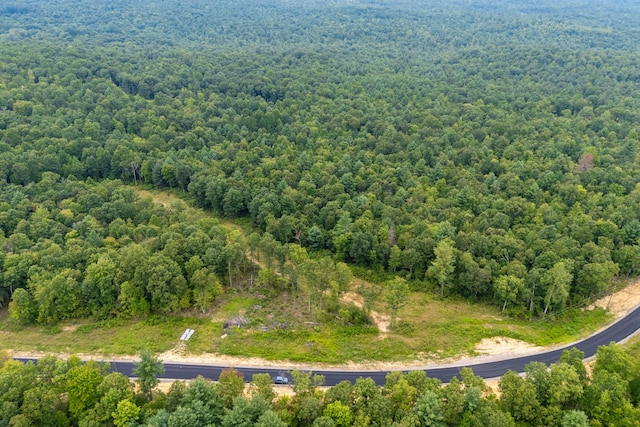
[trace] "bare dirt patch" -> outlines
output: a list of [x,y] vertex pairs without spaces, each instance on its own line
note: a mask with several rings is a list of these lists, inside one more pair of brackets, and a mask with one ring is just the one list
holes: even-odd
[[[371,311],[370,315],[374,324],[380,333],[378,338],[382,339],[386,338],[387,334],[390,330],[390,318],[388,315],[379,313],[375,311]],[[355,305],[360,308],[364,307],[363,306],[363,301],[361,296],[354,292],[348,292],[341,296],[341,301],[345,303],[351,303]]]
[[[195,364],[212,364],[229,366],[233,367],[252,366],[279,367],[283,366],[283,361],[271,361],[258,358],[239,357],[222,355],[213,353],[207,353],[199,355],[187,354],[184,349],[184,345],[178,345],[172,349],[159,354],[158,357],[161,361],[169,362]],[[291,364],[291,370],[300,366]]]
[[523,341],[505,337],[494,337],[490,338],[484,338],[475,346],[475,351],[481,355],[517,355],[537,352],[545,349],[546,348],[533,345]]
[[390,332],[390,316],[385,314],[381,314],[372,310],[371,315],[374,323],[380,332],[380,338],[386,337],[386,333]]
[[622,317],[631,309],[640,304],[640,279],[636,278],[631,284],[609,296],[606,296],[596,301],[586,309],[590,310],[598,307],[609,310],[616,318]]
[[363,304],[362,297],[358,294],[354,292],[347,292],[342,295],[341,300],[342,302],[347,303],[351,303],[358,307],[358,308],[362,308]]

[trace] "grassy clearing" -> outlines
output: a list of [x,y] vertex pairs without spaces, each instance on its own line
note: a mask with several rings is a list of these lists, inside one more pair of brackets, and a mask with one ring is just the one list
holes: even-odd
[[167,207],[177,200],[182,200],[176,193],[176,191],[164,191],[150,190],[144,189],[140,187],[135,187],[135,189],[141,199],[145,199],[148,197],[150,197],[154,203]]
[[567,313],[563,318],[545,322],[515,322],[511,319],[500,316],[497,311],[491,308],[459,302],[443,302],[430,300],[428,296],[414,295],[412,302],[403,311],[402,316],[411,322],[402,321],[399,330],[390,333],[385,337],[379,336],[375,328],[368,331],[356,328],[328,326],[316,327],[299,327],[291,330],[260,333],[253,330],[239,331],[231,335],[216,350],[226,354],[259,356],[268,359],[285,359],[302,362],[344,363],[348,361],[359,362],[374,360],[382,361],[437,360],[464,354],[474,354],[473,348],[481,339],[499,336],[505,336],[526,341],[538,345],[549,345],[574,341],[586,336],[600,327],[610,317],[602,310],[579,313]]
[[133,355],[143,348],[149,348],[157,352],[165,351],[175,346],[182,332],[188,327],[194,328],[203,323],[203,319],[186,317],[153,317],[143,321],[139,320],[128,321],[116,319],[107,321],[95,322],[86,319],[73,323],[66,323],[55,326],[19,326],[7,319],[6,309],[0,317],[0,349],[10,349],[26,351],[36,351],[74,353],[88,353],[106,355]]
[[[474,354],[473,348],[483,338],[506,336],[538,345],[549,345],[569,342],[585,337],[602,326],[611,317],[603,310],[566,313],[562,318],[543,322],[516,321],[502,316],[492,308],[463,302],[434,300],[428,296],[416,294],[401,313],[400,328],[383,336],[374,328],[303,322],[298,311],[304,306],[298,301],[266,301],[243,295],[232,295],[208,317],[158,316],[142,321],[115,320],[99,322],[84,321],[62,324],[54,327],[34,326],[19,326],[7,319],[6,310],[0,316],[0,349],[76,353],[90,353],[98,355],[133,355],[146,346],[159,353],[175,347],[184,329],[191,328],[197,331],[186,345],[187,352],[195,354],[216,353],[234,356],[260,357],[269,360],[287,360],[292,362],[340,364],[348,362],[387,361],[435,361],[465,354]],[[225,330],[223,326],[226,319],[242,314],[252,322],[247,327]],[[277,322],[287,325],[286,329],[269,327]],[[636,346],[640,353],[640,339]]]

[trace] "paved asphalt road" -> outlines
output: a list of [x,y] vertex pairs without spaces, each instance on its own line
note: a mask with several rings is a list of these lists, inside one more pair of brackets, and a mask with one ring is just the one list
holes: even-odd
[[[606,345],[613,341],[618,342],[624,340],[640,329],[640,306],[626,316],[600,332],[584,340],[551,351],[513,358],[473,364],[441,367],[426,368],[427,375],[447,382],[453,377],[459,374],[462,367],[471,367],[476,375],[486,378],[493,378],[500,377],[509,370],[523,372],[526,364],[536,361],[548,364],[556,362],[560,357],[564,349],[575,347],[584,352],[586,359],[594,356],[598,347],[602,345]],[[191,379],[200,376],[214,380],[218,379],[222,370],[229,366],[164,363],[165,373],[161,378],[174,379]],[[332,386],[343,380],[354,382],[358,377],[370,377],[379,385],[383,385],[388,371],[367,371],[313,370],[314,374],[324,375],[328,386]],[[235,366],[236,369],[243,373],[245,380],[249,381],[254,373],[268,373],[273,377],[284,374],[287,369]],[[125,361],[111,361],[111,370],[121,372],[128,376],[132,376],[133,362]],[[31,359],[19,358],[25,362]]]

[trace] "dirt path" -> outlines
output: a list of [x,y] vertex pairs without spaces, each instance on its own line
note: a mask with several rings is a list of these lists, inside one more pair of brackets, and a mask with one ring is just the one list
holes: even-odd
[[[390,318],[388,315],[380,313],[376,311],[371,311],[370,315],[372,319],[373,323],[379,331],[379,338],[385,338],[390,330]],[[341,302],[346,303],[351,303],[355,305],[360,308],[364,307],[363,306],[363,300],[361,296],[355,292],[349,292],[344,294],[341,298]],[[361,282],[363,282],[358,279],[353,279]]]

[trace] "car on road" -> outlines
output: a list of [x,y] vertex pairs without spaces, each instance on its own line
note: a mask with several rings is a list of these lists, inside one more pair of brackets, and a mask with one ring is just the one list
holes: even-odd
[[282,375],[279,375],[274,378],[274,383],[277,384],[288,384],[288,382],[289,382],[287,377]]

